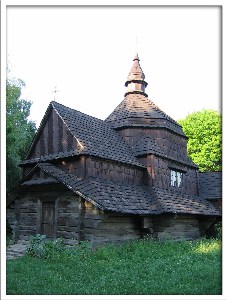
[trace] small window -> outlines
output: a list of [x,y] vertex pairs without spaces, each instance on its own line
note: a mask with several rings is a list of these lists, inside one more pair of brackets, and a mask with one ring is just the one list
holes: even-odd
[[179,188],[182,187],[183,177],[183,173],[178,171],[172,170],[171,171],[171,186],[174,186]]

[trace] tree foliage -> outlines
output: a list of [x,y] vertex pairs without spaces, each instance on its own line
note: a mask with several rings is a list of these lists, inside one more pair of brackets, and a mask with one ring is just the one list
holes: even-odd
[[222,167],[222,127],[221,114],[213,110],[204,110],[190,114],[183,120],[177,122],[182,126],[184,132],[189,139],[188,141],[187,148],[189,157],[193,160],[194,163],[198,165],[200,171],[220,171]]
[[18,166],[21,160],[25,158],[28,148],[35,133],[36,127],[34,122],[27,120],[30,114],[30,110],[32,103],[26,100],[20,99],[22,86],[25,86],[24,82],[20,80],[7,80],[6,83],[6,172],[7,192],[16,184],[20,177],[20,169]]

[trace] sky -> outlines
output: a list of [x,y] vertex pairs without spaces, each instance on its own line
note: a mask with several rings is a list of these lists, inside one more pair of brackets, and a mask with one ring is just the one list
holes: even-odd
[[137,51],[140,58],[140,63],[148,83],[146,90],[148,98],[175,120],[183,119],[190,113],[204,109],[213,109],[221,112],[221,45],[220,32],[221,16],[219,7],[154,7],[122,7],[36,6],[32,7],[20,6],[8,6],[7,11],[7,54],[8,76],[22,79],[26,85],[22,93],[22,98],[32,102],[30,119],[35,120],[38,126],[49,104],[53,100],[72,108],[101,119],[105,119],[123,99],[126,91],[125,83]]

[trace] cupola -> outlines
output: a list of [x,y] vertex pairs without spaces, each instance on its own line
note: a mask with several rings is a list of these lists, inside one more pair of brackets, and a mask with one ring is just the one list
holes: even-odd
[[149,96],[145,93],[145,89],[148,84],[147,83],[144,79],[145,79],[145,76],[143,72],[139,62],[140,60],[138,56],[138,54],[137,53],[133,60],[133,65],[130,71],[126,81],[125,86],[127,87],[127,91],[124,96],[126,97],[127,95],[132,94],[140,94],[146,96],[144,97],[148,97]]

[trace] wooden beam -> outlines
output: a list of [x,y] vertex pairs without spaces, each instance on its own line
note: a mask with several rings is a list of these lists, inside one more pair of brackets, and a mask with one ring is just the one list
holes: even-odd
[[85,205],[85,201],[81,198],[83,197],[79,196],[79,209],[78,226],[78,242],[84,241],[85,239],[84,225],[85,213],[86,208]]

